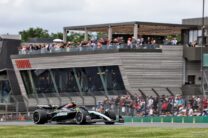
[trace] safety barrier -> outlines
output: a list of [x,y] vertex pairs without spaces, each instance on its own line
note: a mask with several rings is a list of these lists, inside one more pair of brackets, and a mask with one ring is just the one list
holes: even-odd
[[125,122],[132,122],[141,123],[145,122],[146,124],[146,122],[151,123],[208,123],[208,116],[174,116],[158,117],[136,117],[126,116],[125,118],[124,116]]
[[31,121],[32,119],[32,113],[30,112],[7,112],[6,114],[4,113],[0,113],[0,122],[7,121]]

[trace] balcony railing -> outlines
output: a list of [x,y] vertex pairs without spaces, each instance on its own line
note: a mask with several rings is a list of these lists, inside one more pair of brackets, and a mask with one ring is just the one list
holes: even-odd
[[46,47],[36,50],[27,48],[26,49],[24,48],[19,50],[19,55],[32,54],[40,54],[53,53],[70,52],[80,52],[97,51],[111,50],[124,49],[160,49],[160,45],[144,45],[138,46],[134,45],[136,46],[119,45],[111,45],[109,46],[105,45],[100,48],[96,47],[87,46],[71,47],[73,48],[67,47],[63,48],[57,47],[46,48]]

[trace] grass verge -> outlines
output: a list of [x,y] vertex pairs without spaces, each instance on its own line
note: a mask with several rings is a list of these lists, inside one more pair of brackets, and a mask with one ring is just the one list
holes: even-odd
[[126,138],[156,138],[207,138],[208,136],[208,129],[206,128],[159,128],[139,127],[135,127],[115,126],[0,126],[0,138],[66,138],[70,137],[85,138]]

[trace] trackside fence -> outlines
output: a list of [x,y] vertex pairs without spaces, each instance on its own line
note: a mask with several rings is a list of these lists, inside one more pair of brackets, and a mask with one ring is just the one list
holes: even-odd
[[208,123],[208,117],[206,116],[176,116],[160,117],[139,117],[125,116],[127,117],[123,117],[125,118],[125,122],[140,123],[194,123],[192,124],[197,123]]
[[[66,95],[61,96],[61,98],[53,96],[49,97],[47,94],[42,97],[38,98],[29,97],[30,100],[26,101],[25,99],[26,103],[19,102],[18,98],[21,99],[17,96],[13,96],[10,100],[1,100],[0,109],[0,121],[21,120],[19,121],[32,120],[32,116],[33,112],[39,104],[55,104],[61,105],[71,101],[75,101],[78,105],[85,106],[90,110],[94,110],[100,112],[105,112],[106,109],[109,109],[113,111],[118,115],[121,115],[125,117],[126,122],[148,122],[152,123],[157,122],[164,123],[162,122],[177,123],[208,123],[208,98],[200,95],[196,96],[169,95],[153,96],[137,95],[131,96],[133,95],[112,96],[99,98],[95,96],[91,99],[83,98],[74,98],[73,96],[62,99]],[[92,105],[85,105],[82,103],[89,103],[89,100],[93,100]],[[24,107],[25,109],[23,112],[21,111]],[[41,101],[42,98],[45,101]],[[34,99],[33,101],[30,99]]]

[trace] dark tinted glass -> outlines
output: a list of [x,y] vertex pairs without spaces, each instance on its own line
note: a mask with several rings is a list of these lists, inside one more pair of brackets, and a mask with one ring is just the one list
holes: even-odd
[[9,92],[10,94],[11,88],[8,80],[1,80],[0,83],[0,103],[9,103],[10,101]]
[[123,81],[121,77],[120,71],[118,66],[104,66],[100,67],[92,67],[70,68],[45,70],[41,70],[21,71],[21,75],[28,95],[32,95],[37,93],[40,97],[41,95],[46,96],[53,96],[58,93],[58,94],[62,95],[67,94],[71,96],[78,95],[82,94],[83,96],[88,95],[106,95],[106,94],[110,95],[125,94],[125,89]]

